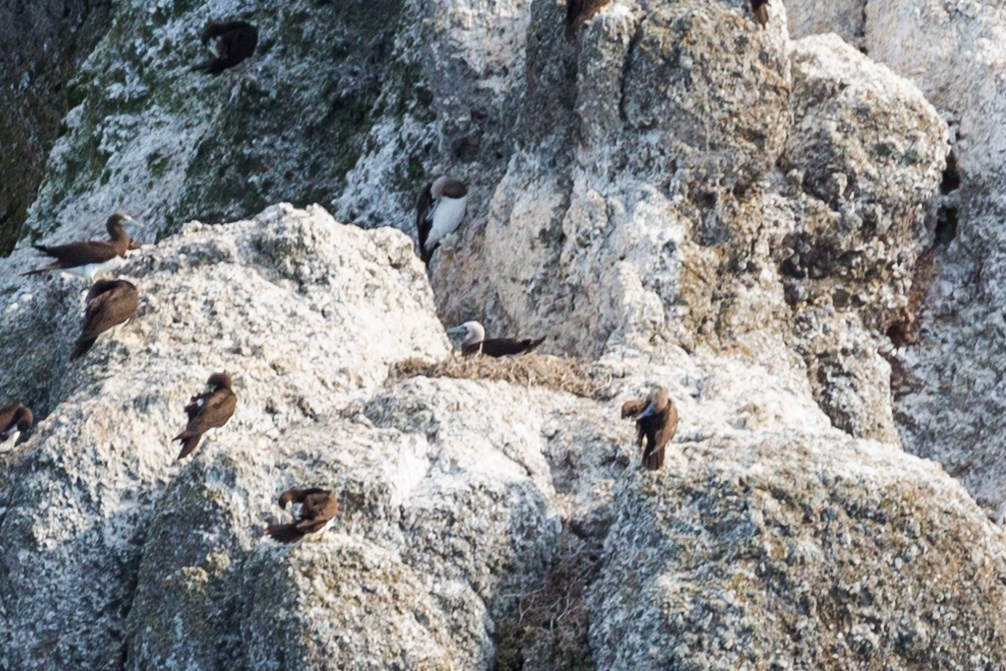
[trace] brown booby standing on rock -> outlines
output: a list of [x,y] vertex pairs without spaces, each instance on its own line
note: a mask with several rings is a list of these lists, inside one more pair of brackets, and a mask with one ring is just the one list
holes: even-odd
[[482,325],[476,321],[469,321],[448,330],[447,335],[452,336],[462,336],[462,354],[466,356],[479,353],[494,357],[519,354],[532,351],[544,341],[545,337],[534,339],[523,339],[501,338],[485,339],[485,331]]
[[16,445],[18,437],[32,426],[34,419],[31,410],[18,401],[0,409],[0,446],[6,446],[10,440]]
[[87,303],[82,330],[70,359],[74,360],[88,352],[100,334],[131,319],[138,307],[139,299],[136,287],[126,280],[98,280],[91,288],[86,297]]
[[204,71],[208,74],[217,75],[229,68],[236,66],[253,54],[258,42],[258,36],[257,29],[252,25],[243,21],[230,21],[226,22],[209,22],[202,32],[201,39],[202,45],[207,46],[212,39],[217,38],[216,44],[210,48],[213,54],[212,58],[191,68],[192,71]]
[[644,437],[646,444],[643,450],[642,463],[649,470],[659,470],[663,464],[666,446],[674,436],[678,421],[677,410],[664,389],[658,388],[644,400],[629,401],[622,405],[621,418],[635,418],[637,430],[637,446],[643,446]]
[[604,5],[608,4],[609,0],[567,0],[565,24],[567,38],[572,38],[580,26],[595,15]]
[[462,182],[446,176],[442,176],[426,186],[420,195],[417,204],[417,230],[421,259],[428,264],[441,239],[456,230],[464,215],[468,198],[467,186]]
[[123,222],[137,223],[128,214],[116,213],[109,217],[105,225],[110,237],[109,241],[82,241],[59,245],[33,245],[34,248],[55,259],[50,265],[23,273],[26,276],[54,270],[63,270],[89,279],[100,273],[110,269],[117,263],[117,257],[125,258],[127,250],[131,248],[131,239],[122,227]]
[[339,510],[337,498],[329,491],[318,488],[307,488],[305,489],[291,489],[282,493],[279,500],[279,506],[284,509],[292,503],[291,512],[295,521],[288,524],[269,524],[266,532],[276,541],[287,544],[299,541],[307,534],[322,532],[331,522]]
[[237,398],[232,389],[232,378],[227,372],[212,374],[207,382],[208,390],[201,394],[191,397],[190,402],[185,408],[189,420],[185,430],[173,439],[181,441],[182,447],[177,459],[181,459],[189,455],[197,446],[206,431],[224,426],[231,417],[236,407]]
[[769,14],[768,10],[769,0],[750,0],[752,13],[754,17],[762,27],[766,26],[769,20]]

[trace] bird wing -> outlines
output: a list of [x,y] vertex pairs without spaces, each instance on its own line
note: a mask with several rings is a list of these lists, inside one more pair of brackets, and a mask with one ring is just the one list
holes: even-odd
[[[198,409],[194,416],[190,414],[190,419],[184,433],[190,435],[206,433],[209,429],[221,427],[230,419],[236,407],[236,396],[230,389],[218,389],[210,394]],[[187,406],[186,411],[190,412]]]
[[472,345],[475,352],[481,346],[482,353],[493,357],[512,355],[523,353],[532,349],[542,342],[544,338],[536,341],[529,339],[496,338],[494,339],[487,339],[476,345]]
[[90,339],[130,319],[135,313],[138,307],[138,294],[135,288],[128,285],[119,284],[110,289],[98,294],[89,302],[85,311],[84,322],[80,339]]
[[338,509],[337,499],[328,491],[315,491],[305,496],[303,503],[301,515],[301,520],[319,520],[326,521],[334,517]]
[[36,249],[56,259],[65,267],[74,267],[94,263],[103,263],[112,259],[119,255],[118,251],[113,243],[106,241],[84,241],[61,245],[47,246],[37,245]]
[[416,224],[421,256],[424,261],[428,261],[429,257],[433,250],[426,250],[426,244],[433,222],[433,208],[434,204],[431,191],[432,182],[424,188],[419,197],[417,204],[417,215]]
[[[19,407],[19,403],[14,403],[1,409],[0,410],[0,431],[7,432],[7,430],[14,427],[14,419]],[[0,434],[1,437],[5,434]]]

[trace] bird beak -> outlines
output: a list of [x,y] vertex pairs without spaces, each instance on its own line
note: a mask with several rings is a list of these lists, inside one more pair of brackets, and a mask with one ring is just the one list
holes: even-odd
[[467,332],[467,327],[463,326],[457,326],[447,330],[446,332],[448,336],[454,336],[465,335]]
[[654,414],[655,410],[655,405],[653,401],[650,401],[640,414],[637,416],[637,420],[645,418],[650,416]]

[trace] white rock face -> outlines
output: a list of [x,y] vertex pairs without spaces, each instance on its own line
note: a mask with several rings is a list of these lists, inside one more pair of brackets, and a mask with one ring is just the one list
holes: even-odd
[[[1002,122],[1006,103],[1001,76],[1006,58],[1002,37],[1006,29],[1006,13],[994,4],[966,1],[939,3],[911,0],[865,3],[864,45],[871,57],[915,83],[946,120],[951,134],[954,159],[947,168],[940,187],[941,197],[934,205],[936,240],[929,286],[923,286],[915,320],[916,344],[898,350],[892,359],[896,422],[906,450],[940,461],[1000,521],[1006,517],[1006,470],[1001,457],[1006,451],[1006,439],[991,427],[1005,411],[996,374],[1004,344],[998,328],[1005,294],[995,280],[1006,266],[1006,244],[1000,223],[1006,215],[1004,200],[1006,137]],[[787,2],[790,15],[817,12],[818,3]],[[840,23],[821,23],[815,30],[833,30],[845,34]]]
[[[890,389],[960,357],[960,338],[989,325],[935,331],[916,310],[954,197],[938,195],[947,167],[948,124],[914,84],[831,35],[790,41],[784,4],[772,1],[768,26],[755,23],[746,0],[612,1],[567,41],[561,2],[347,2],[262,5],[263,50],[244,70],[190,87],[183,36],[233,5],[123,6],[74,90],[82,93],[33,211],[34,228],[66,241],[97,228],[107,209],[136,202],[164,239],[132,254],[118,272],[138,285],[142,303],[135,319],[70,366],[86,286],[59,276],[21,278],[35,262],[26,242],[0,265],[0,389],[36,408],[40,420],[27,442],[0,459],[0,669],[621,669],[872,668],[997,668],[1006,666],[1006,546],[1002,532],[939,465],[902,451],[898,433],[912,449],[961,403],[945,385],[912,389],[894,405]],[[449,357],[443,325],[479,318],[493,335],[548,336],[543,352],[578,356],[605,382],[592,398],[575,396],[543,378],[524,385],[478,379],[388,376],[396,361]],[[426,269],[396,226],[410,231],[415,193],[439,172],[465,178],[472,191],[468,218]],[[213,371],[234,372],[239,406],[232,420],[179,465],[175,460],[184,404]],[[287,519],[275,499],[290,486],[324,486],[338,495],[341,511],[323,537],[286,548],[262,539],[266,523]],[[665,385],[682,418],[662,472],[641,472],[633,423],[619,420],[620,405]],[[336,206],[343,226],[319,206],[276,205],[227,225],[176,224],[184,209],[221,213],[245,208],[287,187]],[[995,400],[995,360],[986,355],[964,369],[977,377],[967,418]],[[921,342],[896,349],[891,342],[920,331]],[[954,287],[945,265],[933,292]],[[979,482],[995,483],[991,454]],[[946,433],[977,429],[944,420]],[[86,148],[99,141],[100,168]],[[975,285],[995,295],[989,276]]]

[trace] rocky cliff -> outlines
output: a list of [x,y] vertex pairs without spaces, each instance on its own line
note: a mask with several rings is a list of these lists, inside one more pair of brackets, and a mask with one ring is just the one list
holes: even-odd
[[[68,107],[19,245],[0,265],[0,391],[35,408],[39,421],[27,441],[1,457],[0,669],[994,669],[1006,667],[1006,541],[992,518],[999,503],[996,294],[999,110],[997,33],[1006,16],[978,3],[850,2],[819,12],[813,3],[772,1],[764,29],[743,0],[613,1],[567,40],[558,0],[232,3],[124,2],[112,9],[107,31],[68,83]],[[65,276],[20,277],[37,262],[27,242],[97,236],[106,215],[121,208],[143,221],[145,242],[116,272],[141,290],[138,316],[78,362],[69,362],[87,284]],[[428,177],[446,172],[466,179],[472,194],[466,220],[425,269],[412,251],[414,197]],[[287,548],[262,539],[281,490],[324,485],[337,493],[342,511],[324,537]],[[632,424],[618,420],[618,407],[658,384],[668,388],[682,419],[663,470],[641,471]],[[184,426],[183,405],[212,371],[234,372],[239,405],[231,421],[180,464],[170,439]],[[190,73],[204,21],[242,17],[259,25],[261,47],[251,60],[215,79]],[[509,362],[452,363],[443,326],[479,318],[492,334],[548,335],[540,354]]]

